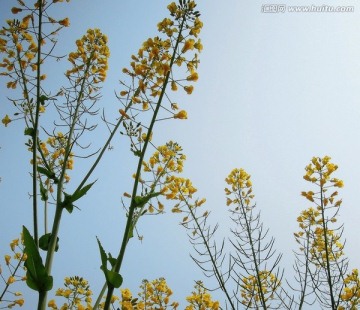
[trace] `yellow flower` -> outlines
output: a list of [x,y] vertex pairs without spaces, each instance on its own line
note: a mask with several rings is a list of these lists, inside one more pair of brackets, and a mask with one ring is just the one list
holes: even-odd
[[21,44],[19,42],[18,44],[17,42],[16,47],[18,53],[22,52],[23,48]]
[[193,73],[187,77],[187,80],[190,81],[197,81],[198,79],[198,73],[195,72]]
[[9,255],[5,255],[5,259],[6,265],[9,265],[11,260],[11,256]]
[[2,122],[5,126],[6,128],[8,124],[12,121],[7,114],[2,120]]
[[174,114],[174,118],[177,119],[187,119],[187,112],[184,110],[182,110],[176,114]]
[[15,304],[20,305],[18,306],[23,306],[24,302],[24,299],[17,299],[19,300],[15,300]]
[[119,109],[119,113],[124,117],[128,119],[130,118],[123,109]]
[[185,86],[184,89],[187,93],[188,94],[190,95],[193,91],[194,87],[191,85],[189,86]]
[[172,2],[172,3],[167,6],[167,7],[171,14],[174,14],[177,10],[177,6],[175,2]]
[[171,84],[171,88],[174,92],[175,91],[178,89],[177,85],[175,81],[172,81]]
[[128,93],[128,91],[121,91],[120,94],[120,96],[126,96]]
[[22,9],[21,8],[13,7],[11,10],[12,13],[15,14],[16,14],[22,11]]
[[66,27],[68,27],[70,24],[69,18],[65,18],[65,19],[60,20],[58,23],[63,26]]
[[15,282],[16,281],[15,278],[16,277],[10,276],[7,281],[8,286],[9,285]]
[[57,309],[57,307],[56,303],[54,299],[50,300],[48,303],[48,307],[50,307],[54,309]]
[[200,53],[203,49],[203,44],[202,46],[201,41],[199,38],[198,40],[194,45],[195,49],[197,49]]
[[121,293],[123,301],[124,300],[131,300],[132,296],[132,294],[130,290],[126,288],[127,289],[121,289]]
[[184,53],[188,51],[189,50],[193,50],[194,48],[195,43],[194,39],[189,39],[187,40],[186,40],[182,49],[182,53]]
[[344,186],[344,182],[341,180],[336,180],[336,182],[334,184],[335,188],[336,187],[342,188]]

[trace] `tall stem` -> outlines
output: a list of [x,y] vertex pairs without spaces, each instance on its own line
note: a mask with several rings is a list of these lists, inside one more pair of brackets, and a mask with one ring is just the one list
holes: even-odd
[[240,198],[240,202],[241,210],[243,216],[245,220],[246,227],[246,231],[248,236],[249,241],[251,250],[252,259],[255,266],[256,278],[257,285],[258,287],[258,291],[260,294],[260,301],[262,305],[263,309],[267,309],[267,307],[263,290],[261,279],[259,266],[254,243],[252,235],[252,229],[247,216],[247,212],[246,208],[243,203],[241,192],[241,191],[238,194]]
[[[88,58],[84,72],[84,76],[81,82],[80,89],[76,102],[75,110],[72,116],[72,121],[67,139],[67,143],[65,149],[65,153],[62,167],[60,175],[58,182],[56,202],[56,207],[54,219],[52,229],[51,236],[47,253],[45,265],[45,269],[48,275],[51,275],[53,260],[56,247],[60,224],[62,213],[64,208],[63,205],[63,187],[65,174],[66,170],[66,166],[70,155],[73,143],[73,137],[78,119],[80,108],[82,101],[82,95],[84,91],[86,79],[87,74],[90,69],[92,54]],[[47,293],[43,291],[43,294],[39,294],[39,309],[45,310],[46,305]]]
[[37,3],[39,3],[38,14],[38,39],[37,46],[38,44],[37,61],[37,70],[36,93],[36,105],[35,116],[33,132],[33,144],[32,155],[33,167],[32,176],[33,198],[33,215],[34,237],[35,243],[37,247],[39,246],[38,235],[38,228],[37,193],[37,144],[38,138],[39,116],[40,101],[41,91],[40,80],[41,72],[41,57],[42,35],[42,26],[43,4],[42,0]]
[[[182,33],[186,17],[184,14],[180,27],[179,32],[170,63],[170,69],[167,73],[164,82],[162,90],[160,95],[149,127],[147,136],[145,140],[143,148],[139,158],[132,194],[132,199],[127,220],[122,242],[121,244],[120,251],[113,269],[117,274],[120,270],[125,253],[128,241],[129,241],[129,234],[132,228],[133,222],[133,217],[136,205],[134,199],[136,196],[141,172],[142,164],[156,119],[161,106],[162,100],[165,94],[166,87],[168,83],[170,75],[171,69],[174,63],[178,47],[179,44],[182,38]],[[115,287],[108,283],[108,290],[105,303],[104,309],[107,310],[109,309],[114,288]]]
[[[329,250],[328,237],[328,230],[326,221],[325,216],[324,195],[324,190],[323,185],[320,184],[320,195],[321,209],[323,234],[325,250],[326,266],[326,270],[327,280],[329,287],[329,291],[331,303],[332,310],[336,310],[336,305],[334,297],[333,287],[333,283],[331,275],[331,270],[329,254],[330,248]],[[322,180],[322,173],[320,173],[320,180]]]
[[235,310],[235,306],[227,289],[221,273],[216,264],[216,258],[211,251],[209,243],[205,235],[204,236],[204,231],[200,225],[198,219],[195,214],[193,209],[185,198],[181,193],[183,200],[187,206],[192,218],[195,222],[196,226],[198,230],[199,231],[207,252],[210,257],[210,259],[214,273],[222,291],[224,292],[227,299],[232,310]]

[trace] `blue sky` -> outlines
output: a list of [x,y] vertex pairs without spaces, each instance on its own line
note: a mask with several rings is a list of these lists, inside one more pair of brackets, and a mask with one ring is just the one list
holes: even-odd
[[[355,267],[360,254],[358,246],[359,193],[360,111],[360,7],[356,1],[328,1],[327,6],[353,6],[355,10],[351,13],[268,13],[261,13],[262,4],[274,4],[269,1],[227,0],[226,5],[217,1],[199,1],[198,7],[201,12],[204,26],[201,36],[204,48],[200,56],[199,80],[192,95],[174,94],[177,100],[188,112],[189,120],[163,122],[155,133],[155,140],[161,144],[172,138],[182,145],[187,156],[184,174],[193,180],[200,197],[205,196],[214,222],[219,221],[221,234],[227,238],[229,221],[224,192],[225,178],[234,167],[242,167],[251,174],[258,207],[279,251],[284,253],[283,265],[291,276],[292,249],[296,248],[292,233],[297,229],[296,218],[301,210],[310,206],[300,195],[300,191],[312,189],[303,179],[304,168],[313,156],[329,155],[340,166],[336,175],[344,180],[345,186],[340,193],[343,200],[339,221],[345,222],[346,252],[350,259],[350,266]],[[64,276],[80,275],[88,279],[95,293],[101,285],[103,277],[99,269],[100,261],[95,236],[99,236],[106,250],[115,253],[121,239],[124,213],[120,203],[122,192],[130,190],[132,169],[127,142],[118,135],[114,147],[94,175],[99,181],[71,216],[64,214],[60,237],[60,250],[55,259],[55,272],[60,286]],[[63,31],[58,44],[59,54],[65,54],[74,47],[74,41],[89,28],[99,27],[108,36],[111,53],[109,74],[103,90],[101,105],[107,108],[110,116],[119,108],[113,93],[122,89],[117,81],[123,79],[121,71],[146,38],[156,35],[156,25],[167,13],[165,1],[121,1],[111,0],[90,6],[89,1],[81,0],[60,5],[54,15],[61,17],[70,16],[71,27]],[[192,290],[193,280],[203,278],[189,257],[191,250],[185,232],[178,224],[180,218],[169,212],[165,215],[144,218],[138,226],[144,241],[131,240],[123,270],[125,285],[135,290],[143,278],[152,279],[163,276],[174,290],[176,299],[180,300]],[[0,127],[0,176],[1,214],[0,254],[5,253],[4,249],[10,240],[20,232],[22,222],[31,228],[31,206],[27,192],[31,191],[28,160],[31,156],[24,148],[23,123],[10,123],[8,128]],[[12,94],[5,86],[5,78],[0,83],[0,115],[10,114],[12,107],[5,99]],[[49,74],[49,87],[55,90],[58,77],[66,66],[64,61],[64,67],[52,68]],[[96,147],[106,135],[106,130],[100,123],[96,137],[90,139]],[[9,10],[13,3],[1,1],[0,19],[9,18]],[[321,1],[292,1],[291,5],[324,5]],[[77,179],[76,162],[73,180]]]

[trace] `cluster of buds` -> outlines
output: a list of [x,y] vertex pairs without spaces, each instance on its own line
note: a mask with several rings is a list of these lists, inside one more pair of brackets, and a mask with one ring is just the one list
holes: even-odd
[[[157,36],[146,40],[136,55],[132,55],[132,60],[130,64],[130,68],[124,68],[123,72],[131,77],[133,86],[121,91],[119,98],[127,111],[128,109],[136,111],[140,109],[144,111],[153,110],[158,103],[156,99],[161,101],[164,95],[166,85],[170,83],[172,91],[175,91],[181,88],[189,95],[193,92],[194,86],[189,83],[198,81],[198,74],[196,71],[199,61],[197,52],[202,50],[201,40],[197,38],[203,25],[196,10],[194,1],[185,2],[180,5],[173,3],[168,6],[170,12],[171,18],[166,18],[158,24],[158,30],[163,36],[161,37]],[[187,119],[187,114],[185,110],[180,110],[176,103],[170,102],[169,106],[162,105],[163,111],[168,114],[162,118]],[[184,78],[175,78],[175,73],[180,72],[180,69],[185,63],[187,74]],[[179,68],[174,71],[173,66],[175,63]],[[139,109],[137,105],[141,106]]]
[[201,281],[197,281],[199,282],[196,282],[195,289],[190,296],[186,297],[186,299],[189,304],[185,309],[186,310],[193,310],[197,309],[206,310],[216,310],[220,309],[220,305],[218,301],[213,300],[211,295],[209,293],[204,287]]
[[345,276],[344,283],[345,286],[341,295],[341,299],[346,305],[346,307],[342,306],[338,306],[338,310],[352,309],[356,309],[360,304],[360,281],[358,269],[353,269],[352,272]]
[[238,211],[240,207],[244,207],[247,211],[251,209],[251,202],[254,197],[254,194],[252,194],[252,183],[250,177],[251,177],[244,169],[240,168],[241,169],[233,169],[225,180],[230,187],[224,189],[227,196],[233,196],[231,197],[227,197],[227,206],[235,205],[235,210],[233,211]]
[[139,294],[140,299],[135,308],[139,310],[142,309],[176,309],[180,305],[176,302],[171,302],[170,298],[173,293],[171,289],[168,286],[164,278],[161,278],[150,281],[144,280],[140,287],[141,291]]
[[242,278],[241,281],[242,281],[240,293],[242,298],[242,303],[247,306],[252,308],[261,306],[261,299],[260,294],[264,295],[264,301],[266,302],[269,300],[274,299],[275,295],[274,293],[281,284],[280,280],[272,273],[269,271],[265,270],[259,272],[260,284],[257,276],[251,275],[247,277]]
[[110,55],[109,49],[107,45],[108,40],[106,35],[105,35],[98,29],[89,29],[85,35],[80,39],[76,41],[77,50],[69,54],[68,59],[72,66],[72,68],[66,71],[66,76],[75,82],[76,86],[86,80],[87,90],[89,94],[94,90],[94,84],[98,84],[105,81],[108,68],[108,59]]
[[338,212],[342,202],[338,197],[338,188],[342,188],[344,184],[342,180],[333,177],[333,173],[338,169],[337,165],[331,162],[331,158],[327,156],[322,157],[313,157],[310,163],[305,168],[305,172],[304,179],[312,184],[316,186],[316,190],[304,191],[300,194],[314,205],[301,212],[300,216],[298,216],[297,221],[299,223],[300,231],[294,233],[295,239],[300,246],[300,251],[318,268],[327,269],[330,263],[338,266],[344,259],[344,244],[340,241],[342,233],[342,226],[336,228],[334,225],[337,221]]
[[[32,6],[21,0],[17,0],[19,6],[11,9],[12,14],[19,15],[16,19],[10,19],[6,21],[6,26],[0,30],[0,53],[4,55],[0,61],[0,75],[7,77],[7,88],[12,89],[16,89],[19,85],[23,95],[23,99],[12,100],[19,111],[16,115],[22,114],[26,117],[32,114],[36,104],[31,97],[35,97],[38,83],[46,79],[46,75],[40,72],[39,68],[52,51],[56,41],[56,36],[61,29],[70,25],[69,18],[65,18],[57,20],[44,13],[50,6],[59,1],[42,2],[36,1]],[[35,35],[39,30],[40,15],[44,17],[47,21],[42,20],[41,34]],[[11,120],[7,114],[3,119],[2,122],[6,127]],[[45,45],[50,42],[51,44]]]
[[5,272],[0,265],[0,277],[4,285],[4,290],[0,294],[1,298],[0,299],[0,303],[7,303],[7,308],[12,308],[16,306],[22,306],[25,302],[21,292],[13,292],[10,288],[19,282],[26,281],[26,276],[19,275],[20,271],[25,271],[24,263],[27,258],[26,253],[25,255],[24,250],[23,237],[12,240],[10,244],[10,248],[12,253],[11,255],[6,254],[4,257],[5,264],[8,271],[8,276]]
[[[65,170],[72,170],[74,165],[74,155],[71,151],[67,156],[66,151],[67,139],[69,138],[61,132],[58,132],[57,134],[50,136],[44,143],[43,141],[39,143],[39,154],[37,157],[37,165],[41,167],[54,174],[53,178],[47,178],[45,184],[49,189],[50,193],[54,192],[53,191],[53,185],[56,179],[59,178],[61,172],[66,159]],[[66,183],[70,181],[70,177],[66,172],[64,175],[64,180]],[[28,143],[29,151],[33,151],[30,139]]]
[[92,292],[88,284],[88,281],[78,276],[72,277],[65,277],[64,284],[65,288],[61,288],[56,291],[56,296],[60,296],[65,298],[68,301],[62,305],[59,309],[54,298],[48,302],[48,307],[55,310],[62,309],[71,309],[75,307],[80,310],[92,309],[91,302],[92,304]]

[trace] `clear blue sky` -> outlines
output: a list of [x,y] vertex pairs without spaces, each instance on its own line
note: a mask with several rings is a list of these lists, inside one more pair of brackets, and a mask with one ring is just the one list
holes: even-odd
[[[227,0],[225,4],[218,1],[198,1],[204,26],[201,36],[204,47],[200,57],[199,81],[192,96],[176,94],[177,101],[188,111],[189,120],[165,122],[166,130],[155,131],[156,141],[162,144],[170,139],[177,140],[188,156],[184,174],[192,179],[201,197],[205,196],[214,221],[219,220],[222,235],[228,236],[227,229],[229,222],[224,193],[225,178],[232,168],[242,167],[251,174],[258,207],[261,211],[265,224],[276,239],[276,247],[284,254],[283,265],[291,276],[292,249],[297,248],[292,234],[297,228],[296,218],[301,210],[310,206],[300,195],[300,191],[312,189],[303,179],[304,168],[312,157],[328,155],[339,165],[337,176],[345,181],[345,188],[339,193],[344,200],[339,220],[345,223],[346,253],[350,258],[350,266],[355,268],[360,254],[358,243],[358,220],[360,216],[359,178],[360,124],[360,7],[357,1],[292,1],[292,5],[311,5],[354,6],[354,13],[290,13],[287,6],[285,13],[262,13],[262,6],[272,2],[262,1]],[[71,216],[65,213],[60,235],[60,250],[55,259],[56,286],[61,285],[63,276],[78,275],[88,278],[95,294],[104,281],[99,269],[100,261],[95,236],[99,236],[106,250],[115,253],[121,238],[124,219],[120,201],[122,193],[129,190],[133,168],[129,168],[128,143],[118,136],[114,151],[110,152],[95,174],[99,181]],[[121,71],[146,38],[156,35],[156,25],[167,13],[165,1],[104,1],[100,3],[82,0],[61,5],[55,15],[61,17],[70,16],[71,27],[63,31],[59,43],[59,54],[70,52],[75,40],[89,28],[99,27],[108,35],[111,53],[110,69],[101,105],[107,107],[110,115],[119,109],[112,92],[122,90],[117,81],[123,79]],[[185,232],[177,223],[181,218],[169,213],[165,215],[143,218],[138,229],[144,237],[143,243],[132,240],[127,253],[123,271],[125,285],[135,290],[143,278],[152,279],[164,276],[180,302],[192,289],[194,280],[203,278],[189,257],[191,250]],[[0,254],[5,254],[4,248],[20,232],[22,222],[31,228],[31,204],[27,193],[31,190],[28,164],[30,155],[24,148],[23,123],[10,123],[8,128],[0,127],[0,176],[1,217]],[[0,82],[0,117],[11,113],[12,106],[5,98],[11,95],[3,78]],[[12,3],[2,0],[0,19],[8,18]],[[101,128],[92,142],[96,145],[105,137],[106,129]],[[57,79],[49,72],[50,87],[58,88]],[[72,177],[76,179],[77,162]],[[53,74],[61,71],[51,68]]]

